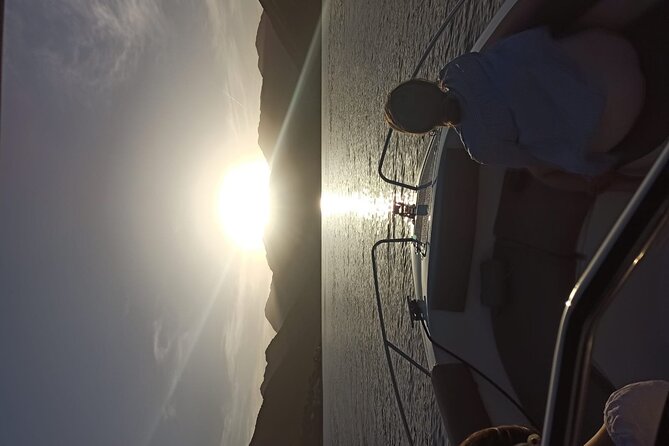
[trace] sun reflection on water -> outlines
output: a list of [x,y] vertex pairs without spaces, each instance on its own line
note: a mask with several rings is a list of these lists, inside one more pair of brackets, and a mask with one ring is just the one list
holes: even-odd
[[[368,219],[372,219],[389,216],[391,212],[393,203],[393,198],[389,196],[382,196],[356,192],[348,194],[340,194],[327,192],[322,195],[320,204],[322,216],[325,218],[346,215],[352,215],[361,218]],[[412,201],[404,199],[400,201]]]

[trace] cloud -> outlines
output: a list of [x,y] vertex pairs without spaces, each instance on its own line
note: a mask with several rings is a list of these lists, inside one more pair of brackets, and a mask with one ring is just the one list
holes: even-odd
[[173,402],[170,401],[163,406],[161,417],[162,415],[162,420],[165,421],[172,419],[176,417],[176,408]]
[[24,68],[36,68],[53,82],[63,87],[70,87],[76,93],[87,95],[100,91],[107,92],[117,84],[129,77],[137,66],[144,49],[152,42],[159,41],[165,30],[165,19],[157,0],[64,0],[57,2],[42,0],[29,0],[9,3],[7,12],[12,45],[18,47],[16,53],[26,52],[22,62],[32,65]]
[[[119,97],[119,107],[124,113],[146,113],[134,109],[139,101],[151,113],[156,106],[158,115],[168,114],[175,103],[171,95],[159,108],[142,96],[124,95],[122,86],[131,85],[145,94],[147,85],[161,92],[155,85],[165,76],[169,94],[189,99],[196,88],[212,88],[207,97],[217,97],[221,86],[220,101],[232,103],[229,108],[221,107],[225,116],[216,123],[223,128],[228,121],[231,131],[225,130],[225,134],[240,133],[242,137],[222,149],[230,152],[255,141],[259,106],[260,77],[257,71],[257,56],[253,45],[260,9],[259,3],[246,0],[16,0],[7,3],[6,34],[5,41],[14,82],[28,98],[25,102],[45,110],[44,115],[51,121],[56,115],[54,109],[64,110],[62,121],[79,131],[81,121],[71,111],[89,115],[91,121],[96,122],[102,114],[88,113],[89,109],[115,97]],[[228,415],[235,422],[225,423],[227,434],[241,438],[249,435],[259,403],[258,386],[262,377],[265,342],[260,342],[258,325],[265,320],[262,311],[269,287],[268,271],[258,273],[268,282],[258,281],[255,275],[244,276],[244,281],[264,282],[257,287],[238,291],[225,266],[222,272],[222,283],[202,293],[202,298],[189,300],[183,307],[162,301],[159,314],[152,314],[143,320],[146,337],[141,342],[146,348],[145,360],[155,362],[158,378],[165,381],[155,416],[158,422],[183,412],[173,396],[216,298],[223,293],[221,310],[214,313],[217,320],[216,333],[221,335],[210,354],[220,357],[220,374],[227,378],[214,381],[226,395],[221,425]],[[209,87],[196,76],[204,71],[211,77],[213,86]],[[155,71],[142,78],[144,65],[154,63]],[[207,111],[194,112],[198,121],[208,119]],[[70,97],[83,104],[82,108],[70,108]],[[123,308],[126,318],[134,313],[129,303]],[[220,288],[232,288],[230,299]],[[164,278],[164,282],[179,281],[177,277]],[[184,108],[182,102],[176,102],[176,111]],[[202,317],[195,309],[202,304]],[[121,139],[132,135],[114,134]],[[161,131],[160,126],[146,130]]]
[[168,356],[172,347],[173,339],[166,339],[165,335],[163,331],[163,324],[161,320],[156,320],[153,324],[153,329],[154,333],[153,338],[153,352],[154,358],[158,364],[164,363]]
[[168,319],[164,317],[153,322],[153,356],[157,366],[161,367],[167,375],[166,393],[159,407],[159,413],[151,430],[155,431],[159,424],[173,419],[177,416],[176,402],[173,397],[186,366],[193,348],[194,340],[191,332],[187,331],[180,332],[176,329],[169,329]]

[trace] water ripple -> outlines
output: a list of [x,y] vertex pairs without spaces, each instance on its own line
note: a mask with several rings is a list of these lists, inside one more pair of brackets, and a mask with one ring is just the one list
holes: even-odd
[[[406,220],[389,216],[392,200],[411,201],[414,197],[382,182],[376,174],[376,166],[387,128],[383,119],[383,101],[392,87],[409,76],[431,36],[440,26],[454,1],[420,0],[333,0],[328,11],[323,56],[323,249],[323,339],[324,445],[395,445],[406,444],[385,361],[373,297],[370,250],[376,240],[390,236],[407,236],[411,230]],[[418,328],[411,328],[403,297],[411,293],[410,259],[408,250],[394,247],[380,251],[381,283],[385,315],[391,340],[421,362],[426,363]],[[428,379],[402,361],[395,361],[401,392],[416,445],[445,444],[443,429]],[[420,76],[433,79],[447,61],[469,48],[500,4],[500,0],[471,1],[463,7],[427,61]],[[392,142],[385,173],[415,183],[418,166],[427,144],[427,138],[399,137]]]

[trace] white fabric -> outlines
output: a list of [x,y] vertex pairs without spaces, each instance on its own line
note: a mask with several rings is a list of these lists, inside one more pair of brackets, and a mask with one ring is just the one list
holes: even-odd
[[504,39],[480,53],[468,53],[453,59],[440,73],[440,79],[444,87],[456,96],[461,106],[461,120],[455,127],[472,159],[481,163],[512,168],[535,166],[552,166],[566,171],[589,176],[598,175],[614,168],[617,161],[610,153],[591,153],[589,149],[603,115],[607,98],[601,86],[585,75],[575,61],[568,56],[546,27],[540,27],[518,33]]
[[653,446],[669,390],[669,381],[645,381],[627,385],[613,393],[607,401],[604,412],[604,424],[611,439],[616,446]]

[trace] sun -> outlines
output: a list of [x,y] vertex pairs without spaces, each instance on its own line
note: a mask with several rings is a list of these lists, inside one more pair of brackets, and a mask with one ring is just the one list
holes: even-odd
[[245,251],[259,252],[264,249],[263,236],[269,215],[269,167],[264,160],[236,164],[225,175],[221,183],[218,199],[218,212],[222,228],[229,239],[239,248]]

